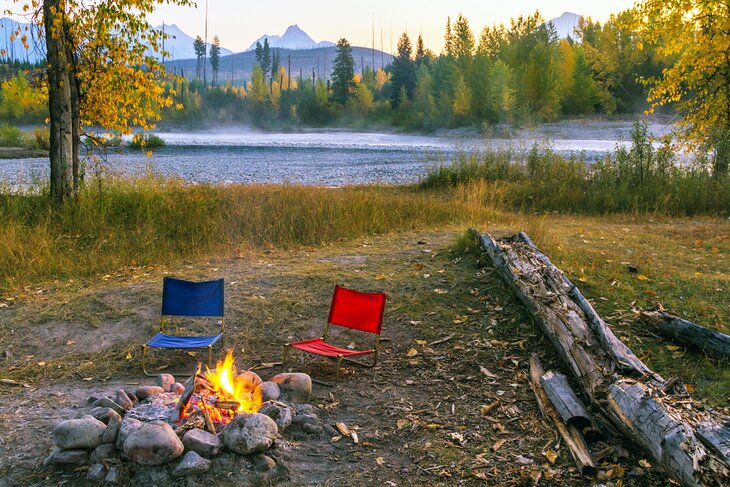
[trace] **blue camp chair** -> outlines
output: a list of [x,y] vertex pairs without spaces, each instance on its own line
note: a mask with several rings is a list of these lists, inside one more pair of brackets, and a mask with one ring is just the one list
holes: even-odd
[[[160,332],[143,345],[142,362],[142,368],[145,374],[150,376],[145,367],[145,359],[149,348],[176,349],[208,349],[208,361],[210,365],[212,358],[212,347],[221,338],[224,331],[224,280],[220,279],[212,281],[200,282],[193,282],[166,277],[163,281],[162,312],[161,310]],[[220,317],[220,334],[208,336],[182,336],[165,334],[165,318],[173,316],[204,317]]]

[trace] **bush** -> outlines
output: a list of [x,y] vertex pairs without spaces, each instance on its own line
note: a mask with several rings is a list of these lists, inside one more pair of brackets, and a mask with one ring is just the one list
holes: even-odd
[[130,148],[142,150],[145,149],[150,149],[159,148],[165,146],[165,141],[160,137],[154,134],[136,134],[133,138],[129,145]]
[[0,125],[0,146],[5,147],[21,147],[25,146],[24,141],[24,135],[22,131],[16,127],[11,126],[7,124]]

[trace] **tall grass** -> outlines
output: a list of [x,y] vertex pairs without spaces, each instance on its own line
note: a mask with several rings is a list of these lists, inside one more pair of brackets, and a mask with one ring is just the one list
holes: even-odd
[[0,282],[0,288],[14,287],[31,281],[106,273],[135,264],[164,264],[182,258],[219,252],[232,252],[239,248],[276,246],[280,248],[320,244],[375,234],[455,223],[469,224],[491,213],[480,206],[463,203],[470,196],[462,192],[433,196],[411,188],[367,187],[348,187],[338,189],[282,185],[188,185],[179,180],[149,175],[133,179],[109,176],[83,189],[76,200],[56,209],[40,185],[20,194],[0,190]]
[[666,146],[656,149],[650,144],[645,125],[637,122],[632,133],[632,145],[629,149],[621,147],[601,161],[589,164],[579,156],[564,158],[547,147],[534,146],[528,153],[503,150],[459,155],[452,164],[432,168],[419,186],[423,189],[450,188],[473,184],[477,181],[491,185],[485,196],[486,202],[497,207],[522,211],[579,213],[586,214],[631,213],[657,213],[680,216],[701,214],[718,215],[730,215],[730,177],[713,175],[706,162],[701,159],[689,166],[680,165],[670,147]]

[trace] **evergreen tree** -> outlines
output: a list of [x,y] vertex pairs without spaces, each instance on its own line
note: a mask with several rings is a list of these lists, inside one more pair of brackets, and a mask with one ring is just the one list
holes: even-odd
[[258,66],[262,66],[262,62],[263,48],[261,43],[257,41],[255,49],[255,56],[256,62],[260,65]]
[[273,79],[279,74],[280,60],[280,55],[278,49],[274,49],[272,53],[271,72],[271,76],[274,81],[280,82],[280,79]]
[[259,104],[263,103],[266,99],[268,94],[268,89],[263,70],[260,65],[255,65],[252,72],[250,80],[247,87],[248,98]]
[[397,55],[392,64],[392,71],[391,86],[392,84],[391,98],[394,106],[397,107],[401,99],[401,91],[404,89],[408,97],[412,99],[416,84],[416,66],[412,59],[412,48],[410,40],[407,33],[403,33],[398,41],[397,50]]
[[212,44],[210,48],[210,61],[213,75],[212,84],[215,86],[217,82],[218,73],[220,65],[220,42],[218,36],[215,36]]
[[415,59],[416,63],[419,67],[423,64],[426,55],[422,37],[422,35],[418,35],[416,50],[416,55]]
[[452,51],[460,65],[462,71],[462,75],[466,76],[474,52],[475,44],[474,36],[470,28],[467,20],[464,16],[460,14],[454,26],[454,33],[452,37]]
[[271,65],[271,52],[269,43],[268,38],[265,38],[262,50],[261,61],[261,66],[265,77],[270,73]]
[[444,48],[446,56],[451,56],[453,52],[453,40],[451,28],[451,24],[450,17],[447,18],[446,30],[444,40]]
[[202,70],[202,60],[205,54],[206,47],[203,39],[198,35],[193,42],[194,51],[196,55],[196,78],[200,78]]
[[332,100],[343,105],[347,102],[355,88],[355,84],[353,80],[354,74],[354,60],[352,54],[352,49],[349,43],[346,39],[342,38],[337,42],[337,54],[333,64],[332,79]]

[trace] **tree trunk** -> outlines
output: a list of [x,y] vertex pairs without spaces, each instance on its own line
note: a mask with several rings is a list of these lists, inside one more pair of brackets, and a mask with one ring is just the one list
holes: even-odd
[[581,304],[576,296],[583,297],[557,267],[535,247],[524,233],[514,237],[497,241],[487,234],[479,236],[480,242],[494,263],[498,272],[513,290],[551,341],[592,404],[604,414],[618,430],[650,454],[656,465],[662,467],[672,478],[686,486],[701,486],[730,485],[730,464],[727,459],[730,430],[722,417],[697,403],[688,408],[686,397],[679,402],[663,392],[665,381],[650,370],[624,345],[619,341],[591,308],[592,316],[584,311],[588,302]]
[[64,33],[66,41],[65,49],[69,72],[69,82],[71,102],[72,132],[72,168],[73,194],[76,195],[79,189],[80,179],[80,153],[81,137],[80,114],[80,81],[78,77],[78,59],[73,50],[74,43],[70,31],[68,21],[64,22]]
[[70,194],[72,186],[73,143],[72,138],[73,128],[72,117],[71,87],[62,18],[65,14],[65,2],[61,0],[44,0],[43,5],[44,22],[47,52],[47,69],[49,85],[50,145],[50,191],[52,196],[61,203]]
[[727,175],[730,167],[730,127],[723,127],[716,132],[714,144],[714,150],[713,173],[719,177]]

